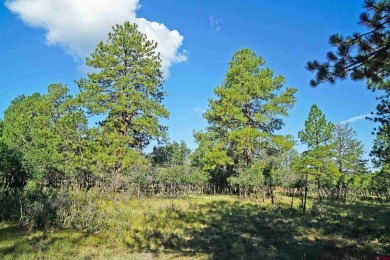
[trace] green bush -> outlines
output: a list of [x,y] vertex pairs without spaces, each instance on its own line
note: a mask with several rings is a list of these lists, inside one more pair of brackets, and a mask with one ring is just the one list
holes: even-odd
[[[99,209],[98,202],[101,198],[101,193],[96,189],[92,189],[87,192],[79,190],[74,190],[68,191],[60,196],[63,202],[63,207],[58,208],[58,214],[57,218],[61,227],[66,228],[75,229],[85,231],[89,233],[94,233],[99,232],[102,228],[104,221],[105,217]],[[63,199],[65,195],[67,198]]]
[[42,189],[34,188],[32,189],[26,189],[23,193],[21,197],[21,208],[20,225],[23,227],[31,230],[36,229],[45,229],[54,226],[56,222],[56,218],[57,208],[55,203],[57,195],[56,191],[52,189]]
[[56,228],[75,229],[85,231],[91,233],[98,232],[102,227],[105,218],[104,213],[98,209],[98,202],[104,195],[96,189],[92,189],[88,192],[77,189],[59,189],[49,188],[28,187],[22,192],[12,189],[0,189],[0,220],[11,221],[15,222],[19,221],[20,227],[31,230],[38,230],[52,228]]
[[20,192],[14,189],[8,188],[4,189],[0,189],[0,220],[4,220],[9,221],[17,220],[20,216],[20,207],[21,203],[20,196]]

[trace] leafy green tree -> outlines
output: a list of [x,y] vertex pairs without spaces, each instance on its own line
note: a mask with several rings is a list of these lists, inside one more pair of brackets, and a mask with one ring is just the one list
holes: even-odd
[[293,149],[294,141],[292,136],[286,135],[288,136],[279,136],[274,139],[276,146],[269,149],[265,157],[263,157],[262,161],[265,167],[263,169],[264,183],[266,190],[267,188],[267,193],[270,197],[273,204],[274,202],[274,195],[273,190],[276,186],[281,185],[281,174],[280,170],[283,168],[281,159],[283,155]]
[[151,156],[152,164],[157,172],[157,181],[158,181],[165,186],[165,190],[176,193],[183,188],[183,185],[197,185],[202,182],[195,181],[194,176],[196,176],[203,178],[200,173],[200,172],[190,165],[190,161],[191,149],[189,149],[184,141],[178,142],[174,141],[163,146],[154,147],[150,155]]
[[292,166],[294,161],[299,155],[297,151],[293,148],[287,150],[279,155],[276,159],[275,161],[276,167],[276,175],[275,173],[276,184],[279,186],[283,186],[287,187],[291,185],[292,179],[290,179],[294,173],[293,174]]
[[250,189],[254,189],[257,191],[261,189],[264,185],[264,177],[263,173],[265,166],[260,162],[255,162],[251,167],[247,168],[239,169],[239,171],[237,175],[229,177],[228,180],[231,185],[238,185],[241,189],[240,191],[244,197],[244,199],[247,195]]
[[228,184],[228,178],[231,177],[231,173],[233,168],[233,162],[227,154],[227,150],[224,148],[224,144],[221,140],[214,138],[216,135],[216,133],[210,132],[205,133],[201,132],[195,132],[195,138],[199,146],[194,152],[192,156],[191,165],[209,173],[209,179],[210,183],[209,189],[215,193],[218,191],[221,192]]
[[187,184],[193,185],[195,187],[201,188],[201,192],[203,193],[204,188],[207,183],[208,183],[210,178],[209,174],[205,171],[198,167],[191,167],[189,173],[187,177]]
[[297,89],[291,88],[283,88],[285,81],[283,76],[274,76],[271,69],[264,67],[265,61],[249,49],[241,49],[233,55],[223,84],[215,89],[216,99],[209,99],[209,109],[203,114],[209,123],[209,127],[203,132],[196,133],[195,137],[199,145],[199,150],[203,155],[202,163],[205,169],[212,170],[214,176],[222,175],[221,183],[226,185],[226,178],[236,174],[248,172],[244,169],[249,169],[257,162],[284,147],[293,145],[286,138],[274,134],[275,130],[281,129],[283,125],[282,116],[288,116],[288,109],[292,107],[296,101],[294,95]]
[[[100,115],[104,117],[100,124],[100,128],[97,132],[96,140],[101,148],[98,154],[106,169],[111,169],[115,178],[119,177],[125,169],[143,160],[139,153],[153,139],[164,137],[166,128],[159,124],[159,118],[168,118],[169,112],[161,103],[165,95],[162,89],[163,78],[162,77],[160,56],[156,51],[156,43],[147,39],[145,35],[138,31],[137,25],[126,22],[122,25],[113,26],[113,31],[109,33],[107,43],[100,42],[95,51],[87,59],[86,64],[96,70],[96,72],[88,74],[88,78],[78,81],[80,91],[79,98],[91,115]],[[114,182],[114,191],[119,187]]]
[[47,185],[57,185],[60,180],[67,176],[70,177],[75,173],[75,156],[81,155],[81,148],[78,143],[83,137],[83,130],[86,129],[87,122],[83,112],[77,108],[75,100],[69,95],[67,87],[57,84],[53,84],[48,87],[48,95],[34,94],[28,97],[22,95],[13,100],[11,104],[5,112],[3,133],[1,140],[10,150],[20,155],[20,161],[32,184]]
[[381,129],[378,133],[374,141],[374,145],[371,154],[375,156],[372,160],[375,166],[381,169],[373,177],[373,181],[378,185],[374,185],[373,190],[377,191],[377,194],[384,194],[388,199],[390,196],[390,191],[389,187],[390,181],[390,140],[389,131],[390,127],[386,126]]
[[24,187],[29,177],[28,173],[24,170],[21,161],[21,155],[17,151],[9,149],[7,145],[2,141],[2,139],[4,124],[2,120],[0,120],[0,189],[12,188],[16,188],[20,189]]
[[58,171],[65,175],[66,178],[72,178],[72,181],[77,181],[80,186],[87,188],[95,184],[87,180],[92,175],[91,166],[91,156],[89,152],[89,148],[90,144],[87,118],[84,112],[79,106],[77,99],[69,94],[69,88],[60,84],[53,84],[48,87],[48,94],[44,96],[46,111],[50,111],[48,114],[48,131],[52,137],[53,143],[53,148],[56,150],[58,161],[55,167]]
[[343,191],[344,201],[346,200],[348,186],[355,174],[359,173],[361,171],[361,167],[362,157],[364,152],[364,148],[361,142],[356,139],[356,132],[347,124],[336,124],[334,128],[334,141],[336,145],[335,153],[338,170],[341,175],[337,183],[337,196],[339,199],[341,191],[342,193]]
[[382,169],[369,176],[371,177],[370,182],[370,191],[374,194],[375,194],[377,198],[382,198],[389,199],[390,197],[390,182],[389,171],[386,171],[386,169]]
[[295,160],[292,166],[293,170],[298,173],[299,177],[298,177],[301,181],[301,185],[299,186],[303,186],[303,195],[301,191],[301,203],[303,214],[306,214],[307,198],[310,183],[313,178],[312,173],[313,175],[313,170],[311,164],[311,160],[309,156],[308,155],[308,151],[305,151]]
[[[42,144],[43,140],[41,137],[35,137],[41,132],[46,130],[44,124],[40,125],[42,121],[41,109],[43,101],[43,97],[39,94],[34,94],[28,97],[22,95],[13,100],[4,113],[4,125],[2,138],[2,142],[10,149],[18,152],[21,156],[21,163],[31,177],[38,179],[38,174],[43,175],[46,170],[46,165],[52,161],[46,156],[50,153],[45,152],[45,145],[49,147],[49,142]],[[40,170],[41,166],[45,171]]]
[[[305,197],[306,199],[308,182],[312,177],[316,181],[319,199],[322,200],[321,191],[321,183],[327,174],[332,176],[332,174],[337,174],[337,168],[333,161],[334,151],[334,145],[332,140],[334,128],[333,124],[327,121],[325,116],[316,105],[313,105],[310,110],[308,118],[305,122],[305,130],[299,131],[298,135],[302,143],[307,145],[308,150],[303,155],[302,163],[305,165],[301,168],[306,168],[304,172],[305,186]],[[306,205],[303,205],[304,213],[306,209]]]
[[153,147],[151,154],[152,161],[154,165],[165,166],[180,165],[184,165],[189,159],[191,151],[188,147],[184,141],[178,142],[174,141],[174,142],[168,144],[164,146],[157,146]]

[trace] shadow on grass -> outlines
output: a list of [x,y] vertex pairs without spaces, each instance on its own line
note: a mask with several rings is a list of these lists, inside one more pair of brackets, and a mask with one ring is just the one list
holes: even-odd
[[[196,205],[190,210],[183,211],[178,208],[166,209],[165,215],[156,216],[145,220],[145,228],[136,232],[136,239],[126,245],[134,250],[153,252],[157,255],[162,251],[158,248],[164,248],[164,252],[174,253],[189,257],[205,254],[214,259],[351,259],[372,258],[379,255],[390,255],[390,245],[388,219],[390,208],[386,206],[352,205],[345,205],[337,203],[327,203],[322,206],[322,212],[316,216],[309,215],[301,216],[299,212],[278,208],[266,208],[254,204],[236,201],[216,201],[206,204]],[[184,229],[184,232],[167,231],[166,227],[173,223],[175,227]]]
[[54,233],[38,232],[30,233],[26,231],[21,231],[16,225],[12,224],[4,224],[4,223],[0,225],[0,257],[9,257],[14,258],[23,255],[28,257],[30,254],[35,256],[38,251],[44,255],[47,250],[55,244],[60,244],[75,245],[87,235],[82,233],[76,234],[76,235],[72,233],[68,235],[61,233]]
[[[90,257],[97,255],[105,248],[111,249],[105,254],[117,253],[119,257],[129,256],[133,253],[151,253],[157,258],[175,257],[179,259],[185,257],[220,259],[372,259],[376,256],[390,255],[390,205],[346,204],[330,201],[318,205],[318,214],[314,216],[310,214],[303,216],[297,211],[293,211],[282,207],[258,204],[233,198],[212,199],[208,202],[182,203],[175,204],[174,199],[169,206],[143,209],[143,216],[138,219],[141,223],[116,233],[110,229],[89,237],[86,233],[68,231],[54,232],[22,232],[15,225],[0,223],[0,258],[18,258],[23,257],[48,258],[60,255],[69,258],[75,258],[81,254]],[[117,215],[113,215],[114,221],[122,215],[120,210]]]

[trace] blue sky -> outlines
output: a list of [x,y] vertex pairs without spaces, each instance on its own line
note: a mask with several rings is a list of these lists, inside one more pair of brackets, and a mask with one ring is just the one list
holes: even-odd
[[[290,117],[285,119],[286,124],[281,133],[297,136],[297,132],[303,129],[311,105],[315,103],[326,114],[328,121],[338,122],[365,115],[376,109],[375,94],[366,89],[364,82],[340,81],[335,85],[324,84],[315,89],[309,87],[309,81],[314,75],[304,69],[306,62],[315,59],[323,60],[327,51],[332,50],[328,44],[328,36],[334,33],[349,34],[363,29],[357,24],[358,16],[362,11],[363,1],[357,0],[331,1],[307,1],[299,0],[257,1],[253,0],[239,1],[229,0],[209,1],[189,0],[183,1],[161,0],[111,0],[120,3],[129,2],[132,9],[128,20],[139,22],[144,28],[154,28],[153,35],[162,41],[160,47],[165,52],[167,62],[165,68],[169,73],[163,88],[170,94],[163,103],[171,112],[170,119],[162,122],[168,126],[171,140],[184,140],[194,149],[193,131],[204,129],[208,124],[202,117],[202,111],[207,110],[208,99],[214,97],[213,90],[222,83],[230,60],[234,52],[242,48],[249,48],[265,59],[266,63],[275,73],[285,76],[287,86],[292,86],[298,89],[296,106],[290,111]],[[74,27],[61,24],[62,19],[72,17],[74,10],[60,4],[73,1],[55,0],[31,0],[30,6],[24,5],[26,0],[8,1],[7,9],[4,0],[0,6],[0,27],[2,31],[0,42],[0,118],[12,99],[20,94],[45,93],[48,84],[60,82],[67,84],[73,93],[77,93],[78,89],[73,80],[85,77],[85,68],[79,63],[88,48],[86,40],[100,37],[101,33],[92,35],[99,28],[113,25],[108,23],[121,22],[129,13],[118,4],[118,11],[115,4],[110,5],[109,13],[104,16],[99,12],[99,20],[93,20],[95,16],[94,11],[105,10],[86,7],[80,7],[92,20],[101,22],[92,28],[77,24],[79,16],[67,23],[75,22]],[[368,120],[358,120],[350,123],[369,152],[373,138],[371,134],[374,124]],[[61,14],[53,18],[47,17],[51,10],[60,10]],[[75,1],[74,4],[94,4],[91,0]],[[52,28],[52,35],[46,35]],[[303,146],[299,145],[297,149],[302,150]]]

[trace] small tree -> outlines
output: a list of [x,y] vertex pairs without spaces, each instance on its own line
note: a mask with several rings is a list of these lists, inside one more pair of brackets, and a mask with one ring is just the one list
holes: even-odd
[[150,155],[152,163],[156,170],[158,174],[158,181],[166,186],[169,185],[172,192],[173,188],[179,189],[184,184],[192,184],[189,182],[190,178],[189,176],[191,171],[190,166],[190,161],[191,149],[189,149],[184,141],[178,142],[174,142],[162,146],[154,147]]
[[348,124],[337,124],[334,128],[334,140],[336,147],[335,151],[336,159],[338,170],[341,175],[337,183],[337,197],[340,198],[341,190],[343,193],[344,201],[346,200],[347,194],[348,183],[351,181],[351,177],[359,172],[361,167],[362,157],[364,152],[362,143],[355,139],[356,133]]
[[[305,198],[307,195],[307,183],[309,179],[309,176],[314,176],[317,186],[319,200],[321,201],[322,198],[321,193],[321,184],[324,174],[335,174],[337,170],[333,160],[334,150],[334,146],[332,142],[332,135],[334,127],[333,124],[327,121],[325,116],[316,105],[313,105],[310,110],[308,118],[305,122],[305,130],[299,131],[298,135],[302,143],[307,145],[308,150],[304,154],[304,158],[302,162],[306,163],[305,176]],[[304,205],[304,212],[305,214],[306,205]]]
[[191,149],[189,149],[184,141],[178,142],[174,141],[163,146],[157,146],[153,147],[153,150],[150,155],[152,160],[153,165],[163,166],[184,165],[186,161],[188,161],[191,153]]
[[278,156],[276,162],[275,178],[277,182],[277,184],[284,188],[291,197],[291,209],[293,208],[295,192],[300,186],[300,176],[295,168],[295,165],[299,159],[299,155],[297,151],[293,148],[286,151]]

